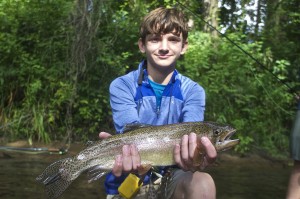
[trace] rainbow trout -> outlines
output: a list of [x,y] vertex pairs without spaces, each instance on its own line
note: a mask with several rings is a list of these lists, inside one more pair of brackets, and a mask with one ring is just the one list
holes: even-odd
[[[79,175],[85,171],[89,171],[89,182],[97,180],[102,176],[112,170],[116,155],[122,154],[122,145],[135,144],[141,157],[141,165],[145,168],[149,168],[152,166],[167,166],[174,165],[173,154],[174,145],[180,142],[183,135],[193,132],[200,136],[207,136],[215,146],[217,152],[223,151],[229,149],[240,142],[238,139],[232,140],[229,138],[236,132],[232,127],[211,122],[188,122],[186,123],[181,123],[168,125],[156,126],[131,125],[126,127],[127,129],[126,133],[112,136],[106,139],[97,141],[89,144],[86,149],[83,150],[73,157],[63,159],[53,163],[45,169],[43,173],[35,179],[45,185],[46,191],[48,198],[58,198],[65,190]],[[198,154],[194,164],[200,165],[205,153],[199,146],[196,152]]]

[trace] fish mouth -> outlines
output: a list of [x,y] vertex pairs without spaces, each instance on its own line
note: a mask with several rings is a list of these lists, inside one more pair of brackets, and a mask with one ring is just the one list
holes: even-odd
[[231,138],[236,132],[236,130],[234,129],[232,130],[230,130],[223,133],[216,142],[216,147],[217,151],[225,151],[231,148],[239,143],[241,141],[238,139],[231,139]]

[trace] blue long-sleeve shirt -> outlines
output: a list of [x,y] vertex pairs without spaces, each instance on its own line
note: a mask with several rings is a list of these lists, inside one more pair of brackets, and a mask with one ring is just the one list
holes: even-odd
[[[126,124],[138,123],[154,125],[163,125],[184,122],[204,121],[205,101],[205,91],[199,84],[182,75],[175,70],[171,79],[163,91],[160,104],[156,101],[157,99],[154,91],[149,82],[147,70],[145,69],[146,61],[142,61],[139,65],[138,69],[116,79],[110,84],[110,102],[112,110],[114,123],[117,133],[122,133],[123,129]],[[118,194],[117,189],[126,177],[127,176],[115,177],[112,173],[108,174],[105,182],[106,192],[109,194]],[[138,80],[141,75],[142,79]],[[145,179],[147,182],[147,177]]]

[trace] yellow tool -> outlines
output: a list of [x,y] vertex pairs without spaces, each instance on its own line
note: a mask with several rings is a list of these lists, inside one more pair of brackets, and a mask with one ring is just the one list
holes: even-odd
[[118,189],[120,195],[125,198],[127,199],[131,199],[136,195],[143,183],[142,182],[140,178],[135,175],[130,173],[120,186]]

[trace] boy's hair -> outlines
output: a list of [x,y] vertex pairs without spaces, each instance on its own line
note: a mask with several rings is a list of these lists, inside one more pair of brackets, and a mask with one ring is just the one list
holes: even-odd
[[188,25],[186,21],[183,13],[175,8],[162,8],[162,7],[154,10],[144,17],[140,27],[140,39],[141,37],[143,43],[145,43],[146,36],[149,34],[161,34],[174,33],[179,36],[182,32],[183,40],[184,41],[186,41],[188,36]]

